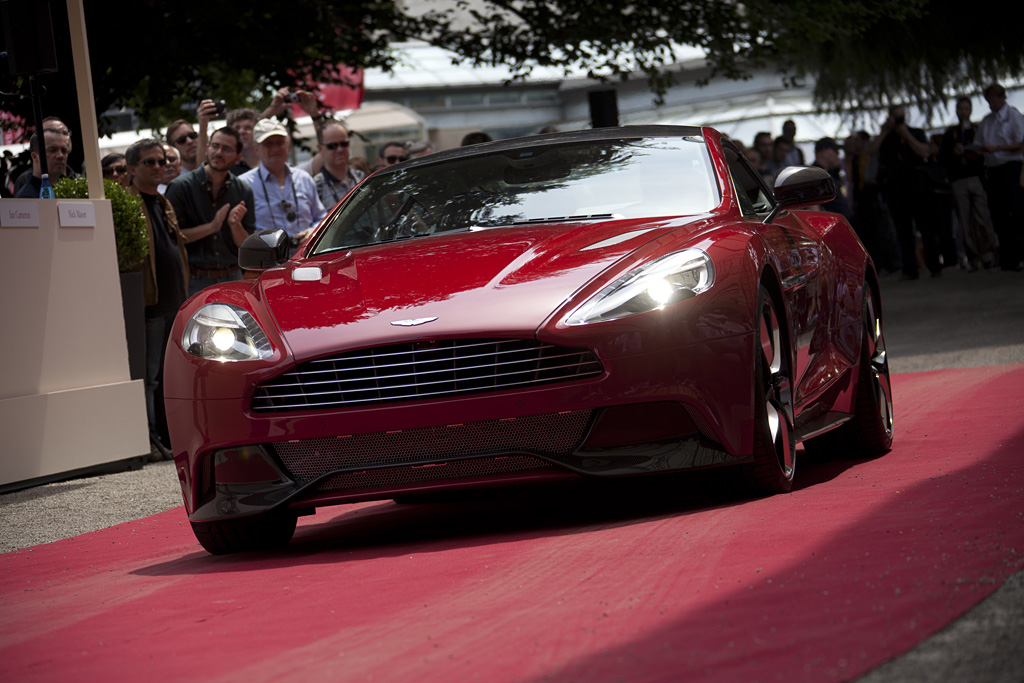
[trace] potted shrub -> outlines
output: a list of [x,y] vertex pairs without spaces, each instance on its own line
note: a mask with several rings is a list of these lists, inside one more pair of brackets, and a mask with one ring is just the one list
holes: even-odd
[[[131,194],[118,183],[104,179],[105,197],[111,202],[124,317],[131,379],[143,379],[145,375],[145,336],[143,266],[149,251],[149,244],[141,198]],[[55,193],[58,198],[88,198],[88,182],[85,176],[73,179],[63,178],[55,185]]]

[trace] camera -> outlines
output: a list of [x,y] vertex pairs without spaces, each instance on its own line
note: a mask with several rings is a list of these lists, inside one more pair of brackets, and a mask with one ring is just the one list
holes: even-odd
[[299,97],[298,93],[290,93],[285,97],[285,101],[294,103],[299,101]]
[[216,110],[216,114],[215,118],[219,119],[226,118],[226,101],[222,100],[215,101]]

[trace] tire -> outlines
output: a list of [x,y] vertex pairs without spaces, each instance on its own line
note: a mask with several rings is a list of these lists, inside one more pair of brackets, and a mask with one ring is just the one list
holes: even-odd
[[833,457],[868,457],[887,453],[892,446],[894,417],[890,376],[880,314],[871,288],[865,284],[862,308],[863,333],[856,391],[857,395],[853,418],[838,428],[807,441],[804,447],[816,456]]
[[214,522],[191,522],[192,529],[199,543],[211,554],[222,555],[240,552],[251,552],[276,549],[284,547],[290,542],[297,524],[297,514],[285,512],[270,512],[250,517]]
[[796,456],[793,420],[791,370],[787,337],[774,302],[765,287],[761,286],[759,291],[754,372],[754,401],[755,417],[753,461],[742,466],[746,482],[754,494],[776,494],[792,491],[796,465]]

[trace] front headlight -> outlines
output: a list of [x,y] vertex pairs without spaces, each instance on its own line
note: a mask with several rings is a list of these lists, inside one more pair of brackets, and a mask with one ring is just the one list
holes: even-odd
[[272,356],[272,349],[267,338],[251,314],[242,308],[231,304],[216,303],[204,305],[191,318],[186,325],[181,343],[188,353],[201,358],[222,361],[237,361],[263,359]]
[[711,259],[704,251],[693,248],[671,254],[629,272],[598,293],[570,314],[564,321],[570,326],[617,319],[662,308],[667,305],[693,296],[709,288],[714,281],[714,269]]

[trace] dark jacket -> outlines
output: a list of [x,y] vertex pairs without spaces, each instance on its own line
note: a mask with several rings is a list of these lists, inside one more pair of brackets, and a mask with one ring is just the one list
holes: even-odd
[[[142,203],[142,210],[145,217],[149,245],[150,249],[143,267],[145,306],[155,306],[159,301],[159,293],[157,285],[155,246],[152,221],[144,201]],[[159,200],[163,206],[168,226],[176,238],[183,270],[183,280],[186,288],[189,281],[189,269],[185,238],[179,229],[173,208],[168,200],[162,195],[157,194]],[[130,194],[141,197],[141,192],[132,184],[129,188]]]

